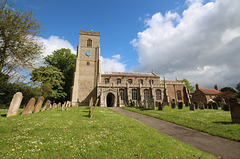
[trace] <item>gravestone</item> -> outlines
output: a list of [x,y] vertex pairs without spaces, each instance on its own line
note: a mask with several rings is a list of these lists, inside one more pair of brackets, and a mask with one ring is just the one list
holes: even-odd
[[41,111],[49,110],[50,108],[51,101],[49,100],[47,100],[44,105],[42,110]]
[[212,105],[213,109],[218,110],[218,104],[215,102],[213,102]]
[[192,103],[190,105],[190,110],[193,111],[195,110],[195,105],[196,104]]
[[142,108],[143,106],[142,101],[139,101],[139,107]]
[[225,104],[224,104],[222,108],[222,110],[226,111],[230,111],[229,105]]
[[155,110],[154,99],[149,99],[148,102],[148,109],[153,110]]
[[54,102],[52,106],[52,110],[53,109],[57,108],[57,104]]
[[200,110],[204,110],[204,103],[200,102],[198,104]]
[[39,97],[35,106],[35,108],[33,112],[34,113],[38,113],[40,110],[42,106],[44,99],[44,97],[42,96],[40,97]]
[[61,103],[60,101],[57,105],[57,108],[61,108]]
[[147,101],[145,100],[143,101],[144,105],[145,110],[147,107]]
[[17,115],[21,102],[23,97],[21,92],[16,92],[18,93],[15,93],[10,104],[7,115],[5,116],[8,117],[9,117]]
[[207,109],[208,108],[207,103],[204,103],[204,108]]
[[176,106],[175,99],[172,99],[171,106],[172,109],[175,109]]
[[193,102],[195,105],[195,109],[198,109],[198,102]]
[[163,104],[160,102],[158,102],[158,110],[163,110]]
[[231,103],[230,106],[231,114],[232,122],[239,123],[240,123],[240,104],[237,102],[233,102],[235,103]]
[[28,114],[32,113],[34,109],[34,105],[36,100],[35,98],[31,98],[28,103],[26,107],[22,113],[22,116],[24,114]]
[[212,109],[212,103],[210,101],[207,105],[208,109]]
[[52,103],[51,105],[50,103],[50,109],[54,108],[53,107]]
[[89,100],[89,106],[92,106],[93,104],[93,98],[92,96]]
[[183,107],[183,102],[178,102],[178,109],[182,109]]

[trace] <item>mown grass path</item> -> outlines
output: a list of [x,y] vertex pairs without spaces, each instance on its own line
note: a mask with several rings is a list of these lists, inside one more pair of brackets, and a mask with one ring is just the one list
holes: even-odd
[[162,120],[135,112],[115,107],[116,108],[110,108],[113,110],[127,116],[145,123],[159,131],[164,133],[174,138],[184,142],[201,150],[212,154],[221,158],[230,159],[239,159],[240,153],[240,142],[235,142],[227,140],[217,137],[213,136],[188,128]]
[[79,108],[71,108],[67,111],[63,111],[60,109],[51,110],[34,114],[24,115],[19,115],[7,118],[3,116],[7,113],[7,110],[0,110],[1,115],[0,118],[0,158],[69,158],[205,158],[215,158],[215,156],[205,153],[184,143],[167,136],[150,127],[145,124],[112,111],[112,110],[105,108],[97,108],[92,119],[88,118],[88,107],[81,107]]
[[123,110],[124,109],[132,111],[143,114],[160,119],[174,123],[200,131],[208,133],[212,135],[222,137],[227,139],[236,141],[240,141],[240,123],[232,123],[231,116],[229,111],[216,110],[210,109],[190,111],[189,107],[185,107],[182,109],[173,109],[169,106],[163,107],[163,111],[151,110],[147,110],[143,108],[129,107],[123,107]]

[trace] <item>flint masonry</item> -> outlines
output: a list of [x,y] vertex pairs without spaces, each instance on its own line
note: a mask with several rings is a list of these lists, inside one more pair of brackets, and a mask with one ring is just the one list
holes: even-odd
[[189,105],[189,98],[188,91],[185,86],[184,82],[181,82],[176,79],[172,81],[166,80],[161,80],[160,77],[153,72],[149,73],[118,72],[101,72],[100,49],[100,32],[89,32],[80,30],[79,43],[77,50],[77,55],[75,71],[74,76],[74,84],[72,90],[72,105],[76,107],[79,106],[85,106],[89,105],[89,102],[92,98],[95,102],[96,98],[100,98],[99,106],[104,107],[118,107],[131,104],[137,104],[141,103],[145,101],[152,100],[156,103],[163,102],[168,103],[173,100],[177,102],[182,102]]

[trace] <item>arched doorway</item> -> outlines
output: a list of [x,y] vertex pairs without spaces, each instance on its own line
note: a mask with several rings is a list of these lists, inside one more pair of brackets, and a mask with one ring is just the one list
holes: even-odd
[[114,94],[110,93],[108,93],[107,97],[106,101],[107,99],[106,103],[107,101],[107,107],[113,107],[114,105],[115,98]]

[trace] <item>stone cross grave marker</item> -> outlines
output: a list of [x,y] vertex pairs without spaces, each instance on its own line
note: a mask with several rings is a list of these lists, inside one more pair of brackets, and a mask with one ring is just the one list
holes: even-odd
[[11,103],[9,107],[8,112],[6,116],[7,117],[9,117],[17,115],[21,102],[23,97],[21,92],[16,92],[18,93],[15,93],[12,99]]

